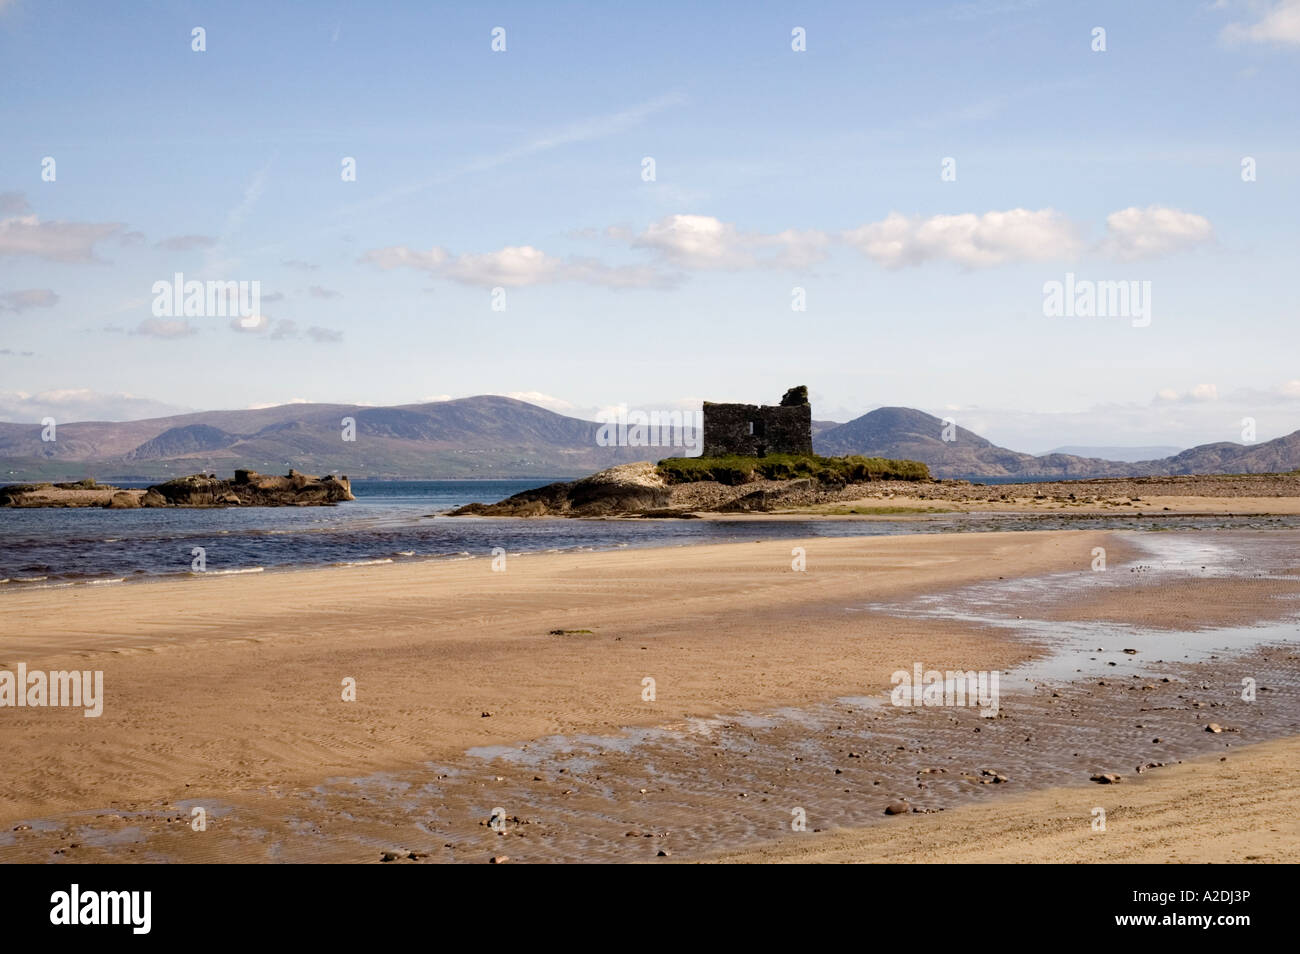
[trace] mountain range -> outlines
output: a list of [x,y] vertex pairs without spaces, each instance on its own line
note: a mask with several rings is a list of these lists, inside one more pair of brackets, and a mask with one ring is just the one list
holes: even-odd
[[[41,425],[0,422],[0,481],[95,478],[103,480],[154,480],[194,473],[226,473],[237,467],[278,474],[292,468],[309,473],[341,473],[353,478],[422,479],[561,477],[582,476],[620,463],[684,455],[683,447],[602,447],[596,442],[600,425],[503,396],[480,396],[433,403],[387,407],[329,404],[292,404],[260,409],[201,412],[129,422],[86,422],[57,424],[54,441],[43,441]],[[813,427],[814,449],[826,456],[856,454],[923,461],[936,477],[995,478],[1066,478],[1189,474],[1283,472],[1300,469],[1300,431],[1261,444],[1212,443],[1151,460],[1125,461],[1058,453],[1036,456],[1000,447],[968,430],[954,426],[945,439],[943,420],[913,408],[884,406],[846,423],[815,421]],[[347,418],[353,422],[355,439],[348,440]]]
[[1265,443],[1247,445],[1224,442],[1201,445],[1164,458],[1141,461],[1120,461],[1058,453],[1035,456],[1000,447],[969,430],[955,426],[950,430],[951,441],[944,441],[944,422],[935,416],[910,408],[883,407],[836,427],[814,431],[814,450],[828,456],[857,453],[883,457],[915,459],[926,463],[935,477],[1021,477],[1068,478],[1194,474],[1286,472],[1300,468],[1300,431]]

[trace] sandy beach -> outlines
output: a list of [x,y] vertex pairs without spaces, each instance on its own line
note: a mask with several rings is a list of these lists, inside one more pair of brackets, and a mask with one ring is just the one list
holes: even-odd
[[[996,804],[963,807],[947,813],[899,816],[886,825],[792,838],[709,860],[722,863],[1109,863],[1140,864],[1187,863],[1298,863],[1300,852],[1300,740],[1292,738],[1251,746],[1230,756],[1208,756],[1120,786],[1056,788],[1004,799]],[[1104,811],[1105,829],[1093,825],[1098,807]]]
[[[872,820],[900,796],[930,813],[887,822],[962,827],[986,835],[988,859],[1068,860],[1086,844],[1058,837],[1052,821],[1074,799],[1095,799],[1094,771],[1123,772],[1154,757],[1145,736],[1163,734],[1151,790],[1165,792],[1176,762],[1296,734],[1295,649],[1259,647],[1285,637],[1300,585],[1292,531],[1243,534],[1219,554],[1224,574],[1153,568],[1143,535],[1089,530],[835,538],[511,557],[502,573],[487,558],[12,592],[0,597],[0,667],[103,670],[104,712],[96,719],[70,708],[0,709],[6,760],[0,795],[0,860],[354,861],[407,860],[695,860],[881,860],[906,846]],[[898,709],[887,705],[892,673],[918,664],[939,669],[1022,672],[993,720],[972,709]],[[1256,705],[1235,702],[1239,672],[1203,655],[1171,655],[1171,633],[1272,622],[1282,629],[1248,641],[1219,629],[1264,688]],[[1089,664],[1014,626],[1028,618],[1127,627],[1139,652],[1161,656],[1151,672],[1125,668],[1151,661],[1107,633]],[[1263,745],[1230,758],[1236,784],[1277,777],[1258,810],[1295,818],[1296,782]],[[808,828],[845,829],[832,838],[760,848],[790,825],[790,810],[817,799]],[[1161,836],[1188,860],[1212,860],[1224,847],[1170,821]],[[1272,834],[1273,856],[1294,856],[1295,823]],[[1116,678],[1096,680],[1087,666],[1113,666]],[[206,831],[191,828],[195,806],[207,815]],[[489,820],[499,806],[509,823],[499,832]],[[1228,567],[1228,555],[1245,553],[1254,564]],[[1223,735],[1205,732],[1210,715],[1228,728]],[[1097,547],[1105,548],[1109,570],[1094,569]],[[1199,775],[1196,785],[1227,785],[1220,776]],[[355,701],[344,701],[345,680],[355,680]],[[1108,786],[1107,797],[1147,789]],[[800,548],[807,569],[791,569]]]

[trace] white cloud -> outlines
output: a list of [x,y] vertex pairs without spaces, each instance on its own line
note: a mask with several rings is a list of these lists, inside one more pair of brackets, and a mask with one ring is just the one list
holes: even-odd
[[[971,269],[1012,263],[1075,259],[1088,249],[1078,226],[1055,209],[1019,209],[912,217],[893,211],[887,217],[834,235],[814,229],[765,232],[746,230],[712,216],[678,213],[655,221],[639,232],[626,227],[580,230],[572,234],[580,238],[604,237],[635,249],[650,250],[659,261],[657,265],[610,265],[592,258],[558,258],[530,245],[508,246],[493,252],[454,254],[439,245],[424,251],[401,245],[367,250],[359,260],[386,270],[409,268],[467,285],[517,287],[567,281],[610,287],[672,287],[681,277],[664,270],[664,265],[690,270],[743,270],[767,268],[804,268],[826,260],[835,242],[844,242],[887,269],[949,261]],[[1213,239],[1213,228],[1204,216],[1154,205],[1143,209],[1133,207],[1112,213],[1107,217],[1107,235],[1093,250],[1122,261],[1145,259],[1195,246]]]
[[95,245],[122,231],[123,225],[116,223],[95,224],[58,221],[41,222],[35,214],[21,214],[0,220],[0,255],[27,255],[63,263],[89,263],[100,261],[95,254]]
[[230,329],[239,333],[245,333],[260,334],[266,332],[271,327],[271,319],[262,313],[248,318],[238,317],[232,318],[229,322]]
[[1154,403],[1197,403],[1215,401],[1219,398],[1217,385],[1210,383],[1201,383],[1184,392],[1180,392],[1173,388],[1163,388],[1157,391]]
[[170,251],[185,251],[210,248],[216,245],[216,239],[201,235],[183,235],[171,237],[157,242],[158,248]]
[[969,268],[993,266],[1020,261],[1040,261],[1073,257],[1080,247],[1075,228],[1064,216],[1052,209],[1030,210],[1018,208],[1006,211],[991,211],[981,215],[969,213],[921,218],[892,213],[882,221],[868,224],[844,233],[844,239],[874,261],[889,269],[935,261],[950,261]]
[[1197,384],[1191,391],[1189,395],[1193,400],[1217,400],[1218,397],[1217,386],[1213,384]]
[[694,269],[744,269],[762,266],[781,267],[803,267],[826,259],[829,238],[825,233],[811,230],[801,231],[790,229],[774,234],[740,230],[736,225],[706,215],[674,214],[653,223],[631,241],[632,246],[654,250],[674,265]]
[[524,286],[553,281],[562,268],[562,262],[531,246],[508,246],[496,252],[463,255],[450,259],[442,269],[448,278],[467,284],[493,286]]
[[550,410],[561,413],[573,410],[574,405],[564,399],[536,391],[516,391],[514,392],[502,392],[501,395],[517,400],[543,407]]
[[51,307],[59,301],[59,296],[50,289],[26,289],[10,292],[0,295],[0,312],[9,311],[17,313],[32,308],[40,308]]
[[317,343],[335,343],[343,340],[343,332],[315,325],[303,329],[293,319],[272,319],[266,315],[257,315],[250,324],[245,324],[242,318],[233,318],[229,323],[230,329],[238,333],[245,334],[266,335],[266,340],[276,341],[309,339]]
[[138,325],[132,334],[154,337],[164,339],[177,339],[197,334],[197,330],[191,322],[181,319],[150,318],[144,320]]
[[187,412],[193,409],[178,406],[126,393],[106,393],[84,388],[67,388],[31,393],[20,391],[0,392],[0,420],[15,422],[36,422],[47,416],[53,417],[60,423],[78,421],[118,421],[139,420]]
[[1300,0],[1280,0],[1266,8],[1262,16],[1252,24],[1237,23],[1230,24],[1223,29],[1223,37],[1232,42],[1247,42],[1300,47]]
[[367,251],[360,260],[386,270],[407,267],[464,284],[485,287],[519,287],[557,282],[577,282],[614,288],[661,286],[670,282],[668,277],[647,266],[611,266],[592,259],[560,259],[531,246],[508,246],[494,252],[453,255],[444,248],[434,247],[425,253],[401,245]]
[[314,403],[305,398],[295,397],[285,401],[277,401],[247,405],[245,409],[250,410],[255,410],[272,408],[286,405],[305,404]]
[[284,340],[298,338],[300,334],[297,323],[291,319],[278,319],[271,328],[270,340]]
[[1213,228],[1204,216],[1155,205],[1142,209],[1131,207],[1111,213],[1107,218],[1107,238],[1100,244],[1100,250],[1110,257],[1123,261],[1131,261],[1150,258],[1185,249],[1210,241],[1213,237]]

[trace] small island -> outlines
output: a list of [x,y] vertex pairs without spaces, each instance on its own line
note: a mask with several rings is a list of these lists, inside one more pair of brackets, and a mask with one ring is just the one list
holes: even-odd
[[496,504],[474,503],[453,511],[451,516],[621,516],[688,517],[700,512],[764,512],[778,508],[806,506],[842,499],[846,487],[880,481],[931,482],[930,470],[922,462],[861,456],[823,457],[813,453],[811,408],[806,385],[789,388],[777,406],[703,402],[703,456],[619,465],[577,481],[556,483],[520,493]]
[[616,466],[577,481],[555,483],[520,493],[494,504],[473,503],[450,512],[449,516],[688,517],[704,512],[727,513],[763,512],[804,507],[866,496],[866,488],[860,485],[884,482],[934,483],[924,463],[855,456],[839,458],[783,454],[764,457],[670,458],[658,463],[640,462]]
[[0,507],[25,508],[92,508],[125,509],[172,507],[227,507],[324,506],[354,499],[348,477],[305,475],[291,469],[286,476],[261,475],[253,470],[235,470],[233,480],[220,479],[215,475],[198,474],[177,478],[142,489],[126,489],[98,483],[92,479],[69,483],[34,483],[0,486]]

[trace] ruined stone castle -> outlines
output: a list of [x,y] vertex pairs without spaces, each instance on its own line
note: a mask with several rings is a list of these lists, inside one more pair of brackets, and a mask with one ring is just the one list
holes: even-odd
[[811,410],[805,385],[787,390],[778,406],[732,404],[703,402],[703,457],[732,455],[760,457],[770,454],[812,454]]

